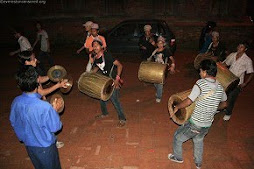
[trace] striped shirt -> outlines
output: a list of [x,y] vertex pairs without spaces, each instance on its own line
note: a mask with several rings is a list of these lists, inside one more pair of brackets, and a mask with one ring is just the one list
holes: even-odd
[[[213,79],[209,78],[205,78],[207,79],[202,79],[198,80],[194,86],[190,95],[188,96],[193,102],[196,101],[196,105],[190,120],[196,125],[202,127],[209,127],[211,126],[214,119],[214,116],[218,108],[220,102],[222,101],[226,101],[227,97],[221,84]],[[211,90],[213,90],[212,94]]]
[[251,59],[244,53],[241,57],[236,60],[236,58],[237,52],[233,53],[231,53],[226,59],[224,62],[225,63],[229,66],[230,66],[229,70],[235,75],[240,78],[240,80],[239,85],[243,83],[244,83],[244,79],[245,73],[246,71],[247,74],[252,73],[254,72],[253,69],[253,64]]

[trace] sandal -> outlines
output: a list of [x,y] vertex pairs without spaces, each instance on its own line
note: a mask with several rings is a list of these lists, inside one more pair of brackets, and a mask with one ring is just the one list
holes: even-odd
[[121,127],[125,126],[126,122],[125,120],[120,120],[118,124],[117,123],[117,127]]

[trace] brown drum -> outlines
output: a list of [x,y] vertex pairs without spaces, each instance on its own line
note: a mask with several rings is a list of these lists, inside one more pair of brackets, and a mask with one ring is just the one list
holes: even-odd
[[198,70],[201,62],[206,59],[212,59],[213,56],[212,53],[201,53],[197,55],[194,61],[194,68]]
[[166,73],[167,66],[166,64],[162,64],[155,62],[150,62],[144,61],[142,62],[141,62],[138,73],[138,77],[140,81],[142,81],[152,83],[163,84],[165,83]]
[[[180,125],[181,125],[189,119],[194,110],[195,106],[195,102],[189,106],[185,108],[181,109],[180,109],[173,115],[172,120],[176,123]],[[169,113],[173,113],[173,110],[174,106],[178,104],[188,97],[191,91],[191,89],[180,93],[177,93],[173,95],[172,94],[168,101],[168,107]]]
[[111,96],[114,90],[113,81],[114,80],[106,76],[96,73],[91,73],[85,72],[83,73],[82,73],[78,81],[78,89],[83,93],[91,97],[103,100],[103,101],[107,101]]
[[220,82],[224,89],[226,93],[228,93],[238,86],[240,79],[236,76],[226,67],[221,63],[219,62],[217,62],[217,72],[216,79]]
[[62,96],[62,95],[55,93],[57,94],[53,94],[50,99],[50,103],[53,104],[53,103],[56,98],[56,104],[60,106],[60,109],[57,110],[58,113],[61,113],[64,109],[64,100]]

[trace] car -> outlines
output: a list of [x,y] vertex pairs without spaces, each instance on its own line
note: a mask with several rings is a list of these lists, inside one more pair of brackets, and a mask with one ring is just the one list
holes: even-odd
[[144,25],[149,24],[152,26],[152,33],[153,33],[157,36],[163,36],[166,40],[167,47],[169,47],[173,54],[175,52],[176,48],[176,43],[174,34],[172,32],[167,24],[164,20],[150,19],[152,20],[140,19],[137,19],[133,20],[127,20],[120,23],[115,26],[110,30],[105,32],[104,35],[106,39],[107,43],[107,49],[113,53],[138,53],[139,51],[139,47],[138,45],[139,39],[144,33]]

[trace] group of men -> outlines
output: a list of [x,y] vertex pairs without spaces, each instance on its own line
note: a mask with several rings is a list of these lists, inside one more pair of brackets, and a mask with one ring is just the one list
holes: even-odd
[[[248,44],[244,42],[238,45],[237,52],[229,54],[223,62],[228,67],[231,72],[240,78],[240,82],[237,88],[227,95],[222,86],[216,79],[217,67],[216,62],[212,60],[205,60],[200,63],[200,77],[202,78],[195,83],[189,96],[182,102],[176,105],[172,114],[170,114],[171,117],[180,109],[184,108],[196,101],[196,106],[193,113],[188,121],[178,128],[174,135],[173,142],[173,152],[168,154],[168,158],[174,162],[183,163],[182,152],[182,144],[189,139],[193,139],[194,145],[194,160],[197,168],[200,169],[202,165],[203,145],[203,140],[212,124],[217,110],[225,111],[224,120],[229,120],[231,116],[235,101],[240,92],[249,84],[252,79],[254,74],[252,62],[245,52],[248,48]],[[42,95],[38,86],[42,83],[41,78],[35,68],[36,66],[34,57],[29,56],[29,60],[25,60],[25,65],[33,65],[27,67],[17,74],[17,79],[18,85],[23,92],[23,94],[15,98],[12,104],[11,109],[10,120],[17,136],[24,144],[35,168],[57,169],[61,167],[55,142],[56,142],[55,132],[61,129],[62,125],[57,111],[58,107],[54,101],[52,105],[40,99]],[[85,70],[88,72],[95,72],[99,71],[106,76],[114,79],[115,90],[110,98],[117,111],[119,120],[117,127],[123,127],[126,123],[126,118],[119,100],[119,90],[123,82],[121,76],[123,65],[117,60],[107,51],[105,38],[99,34],[99,25],[88,20],[84,25],[86,32],[84,45],[76,53],[80,53],[84,48],[89,56],[89,60]],[[145,34],[140,39],[139,45],[144,60],[153,61],[163,64],[168,64],[170,73],[175,73],[175,61],[172,52],[166,47],[165,38],[161,37],[154,37],[151,33],[152,25],[145,25],[144,30]],[[31,51],[31,46],[26,38],[20,35],[18,35],[21,50],[10,53],[11,56],[21,51]],[[108,113],[105,101],[100,100],[100,104],[102,113],[94,118],[101,119],[107,117]],[[156,103],[161,101],[163,86],[158,84],[154,84],[156,88]],[[45,48],[41,48],[43,57],[50,50],[45,51]],[[250,74],[247,80],[243,81],[245,73]],[[59,87],[65,87],[65,83],[61,81]],[[41,32],[40,37],[45,36],[45,32]],[[47,48],[49,49],[49,43],[47,43]],[[219,37],[215,32],[215,36]],[[38,38],[34,44],[36,45]],[[170,59],[171,63],[167,63]]]

